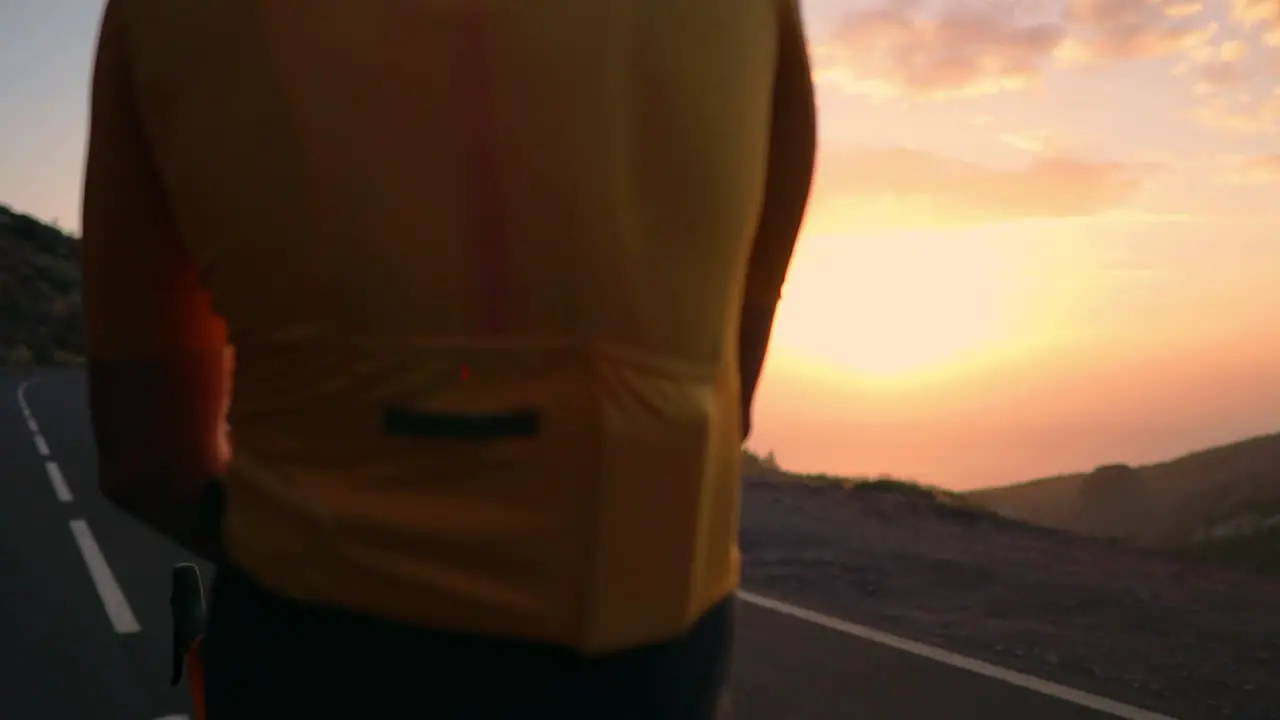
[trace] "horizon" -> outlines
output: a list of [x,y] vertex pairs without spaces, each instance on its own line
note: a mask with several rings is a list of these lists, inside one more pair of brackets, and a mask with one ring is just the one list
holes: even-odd
[[[784,293],[747,447],[761,454],[772,451],[786,470],[850,476],[892,475],[955,490],[1003,485],[1121,462],[1138,466],[1280,430],[1280,210],[1265,209],[1280,190],[1280,4],[1272,0],[1050,0],[865,2],[861,0],[803,0],[818,95],[820,146],[814,190]],[[13,0],[0,13],[0,203],[77,233],[89,82],[101,0]]]

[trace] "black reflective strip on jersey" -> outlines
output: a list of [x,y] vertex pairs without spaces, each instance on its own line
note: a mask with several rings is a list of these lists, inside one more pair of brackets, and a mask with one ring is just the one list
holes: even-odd
[[529,408],[503,413],[451,413],[431,412],[392,407],[383,410],[383,431],[390,435],[406,437],[472,440],[479,441],[536,437],[541,422],[538,411]]

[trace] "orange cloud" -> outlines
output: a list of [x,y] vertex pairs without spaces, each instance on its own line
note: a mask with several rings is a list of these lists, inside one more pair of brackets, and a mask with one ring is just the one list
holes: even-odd
[[1280,131],[1280,88],[1269,94],[1260,97],[1246,92],[1216,96],[1194,109],[1191,114],[1194,119],[1206,126],[1216,129],[1239,134],[1272,134]]
[[[877,97],[903,96],[930,99],[987,94],[1018,89],[1037,83],[1054,59],[1076,64],[1143,59],[1175,55],[1208,42],[1218,31],[1217,25],[1198,20],[1204,9],[1200,0],[1067,0],[1061,16],[1031,20],[1004,3],[950,2],[928,4],[921,0],[905,0],[847,14],[827,39],[813,48],[818,81],[830,83],[855,94]],[[1230,0],[1243,4],[1254,0]]]
[[1249,44],[1245,41],[1237,39],[1217,44],[1205,43],[1188,48],[1185,60],[1174,69],[1174,74],[1188,76],[1193,79],[1192,89],[1199,94],[1211,94],[1227,89],[1239,87],[1247,80],[1250,74],[1244,62],[1249,53]]
[[1121,163],[1096,162],[1063,156],[1041,156],[1019,169],[999,169],[916,149],[896,148],[825,151],[818,173],[811,216],[822,231],[952,226],[1025,218],[1061,218],[1094,215],[1122,206],[1140,187],[1151,171],[1150,167]]
[[1146,59],[1173,55],[1204,42],[1216,34],[1218,27],[1213,24],[1201,24],[1192,20],[1200,11],[1194,4],[1172,0],[1067,0],[1067,21],[1072,30],[1071,35],[1058,51],[1058,56],[1069,62],[1084,63]]
[[1060,24],[1024,22],[990,5],[949,6],[930,17],[919,11],[919,3],[904,2],[877,9],[851,13],[838,25],[830,40],[814,49],[819,79],[834,82],[852,93],[876,96],[908,96],[933,98],[990,93],[1019,88],[1036,82],[1056,47],[1065,38],[1065,29]]
[[1280,153],[1276,153],[1237,160],[1225,179],[1228,183],[1243,184],[1258,184],[1280,182]]
[[1190,2],[1181,2],[1164,5],[1164,12],[1167,16],[1177,18],[1194,16],[1204,11],[1204,6],[1203,2],[1194,1]]
[[1231,17],[1238,24],[1247,29],[1256,29],[1265,43],[1273,47],[1280,47],[1280,3],[1275,0],[1230,0]]
[[1064,154],[1067,149],[1067,141],[1061,134],[1045,129],[1040,130],[1006,133],[1000,135],[998,140],[1009,146],[1030,153],[1045,155]]

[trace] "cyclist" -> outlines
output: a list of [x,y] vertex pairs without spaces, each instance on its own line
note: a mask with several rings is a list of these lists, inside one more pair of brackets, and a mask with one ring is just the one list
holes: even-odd
[[[205,644],[209,719],[281,716],[561,717],[680,720],[711,717],[730,662],[733,593],[740,577],[737,541],[740,448],[779,293],[809,193],[814,156],[814,97],[796,0],[312,0],[108,1],[95,62],[83,219],[84,285],[91,404],[102,490],[120,507],[218,565]],[[218,448],[229,384],[228,343],[236,349],[230,458]]]

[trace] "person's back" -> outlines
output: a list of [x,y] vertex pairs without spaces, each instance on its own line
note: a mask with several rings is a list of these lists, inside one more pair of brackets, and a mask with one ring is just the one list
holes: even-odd
[[794,3],[775,0],[366,0],[232,0],[202,3],[112,0],[103,37],[115,22],[134,98],[173,221],[230,332],[237,356],[224,532],[233,572],[279,602],[342,610],[416,628],[563,648],[582,658],[676,640],[730,598],[738,583],[737,522],[740,447],[739,314],[765,192],[781,27],[799,36]]

